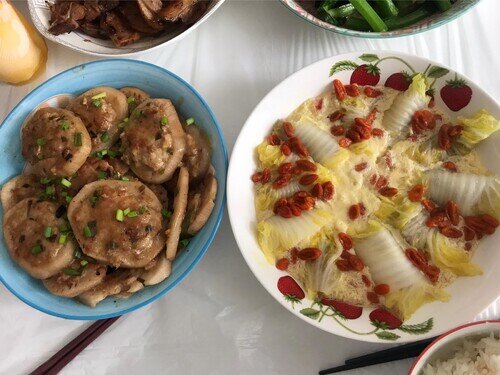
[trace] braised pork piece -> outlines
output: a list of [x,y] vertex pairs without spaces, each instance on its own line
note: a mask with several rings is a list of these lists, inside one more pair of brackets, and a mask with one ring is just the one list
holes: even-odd
[[47,107],[38,109],[27,120],[21,130],[22,153],[29,165],[24,173],[6,182],[1,189],[0,197],[5,214],[3,220],[4,239],[12,259],[34,278],[41,279],[48,291],[58,296],[75,299],[92,307],[108,297],[127,298],[146,287],[160,283],[170,275],[175,258],[188,244],[190,240],[208,221],[215,205],[217,183],[211,161],[211,141],[197,125],[194,118],[182,119],[170,99],[150,98],[148,93],[134,87],[113,88],[103,86],[90,89],[71,101],[65,109]]
[[156,36],[165,31],[172,31],[178,28],[188,27],[201,18],[207,9],[211,1],[199,0],[172,0],[168,1],[156,0],[130,0],[126,1],[110,0],[56,0],[49,3],[51,15],[49,30],[52,34],[57,35],[79,30],[88,35],[96,38],[109,39],[119,48],[133,43],[146,36]]

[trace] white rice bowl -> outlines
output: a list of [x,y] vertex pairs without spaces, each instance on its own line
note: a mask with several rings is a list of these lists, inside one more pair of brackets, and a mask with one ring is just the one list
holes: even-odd
[[492,333],[488,337],[468,339],[463,339],[462,343],[458,345],[454,348],[454,354],[451,358],[443,359],[438,359],[434,362],[426,365],[423,371],[423,375],[445,375],[449,374],[460,375],[482,374],[486,375],[490,375],[500,374],[500,332]]
[[495,375],[500,374],[500,320],[494,321],[483,321],[471,323],[452,330],[444,334],[432,342],[420,355],[413,364],[408,375]]

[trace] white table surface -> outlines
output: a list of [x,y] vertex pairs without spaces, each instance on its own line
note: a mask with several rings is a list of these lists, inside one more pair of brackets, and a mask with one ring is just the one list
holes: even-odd
[[[385,345],[364,343],[334,336],[308,325],[285,310],[263,289],[247,267],[236,245],[226,215],[211,248],[196,269],[166,297],[147,307],[123,317],[73,361],[63,372],[71,375],[86,374],[314,374],[319,370],[342,362],[346,358],[389,347]],[[250,112],[268,91],[288,75],[317,60],[345,52],[381,49],[405,52],[427,57],[463,72],[497,99],[500,95],[500,41],[500,0],[484,0],[469,13],[444,27],[411,37],[388,40],[370,40],[350,38],[323,31],[299,19],[275,1],[230,1],[205,23],[179,43],[139,58],[170,69],[187,80],[198,89],[215,111],[230,149]],[[25,305],[0,285],[0,374],[25,373],[35,368],[91,323],[68,321],[48,316]],[[0,121],[32,89],[51,76],[73,66],[94,59],[49,43],[49,59],[45,74],[28,85],[14,87],[0,84]],[[408,370],[411,360],[351,371],[345,374],[403,374]],[[499,317],[500,302],[496,302],[477,319]],[[26,13],[25,4],[19,1],[15,4]]]

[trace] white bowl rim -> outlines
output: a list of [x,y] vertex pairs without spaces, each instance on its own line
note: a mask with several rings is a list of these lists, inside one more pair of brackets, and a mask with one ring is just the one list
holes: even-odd
[[[486,320],[468,323],[452,329],[446,332],[438,337],[427,346],[415,360],[412,365],[409,371],[408,375],[416,375],[415,370],[421,370],[425,360],[430,356],[430,354],[447,343],[442,341],[446,338],[451,338],[450,336],[460,337],[459,333],[467,328],[474,326],[486,325],[499,326],[500,328],[500,319],[495,320]],[[417,368],[418,365],[421,368]]]
[[[232,149],[227,175],[227,190],[226,194],[228,214],[229,219],[235,240],[245,261],[253,274],[270,295],[288,311],[305,322],[331,334],[359,341],[387,344],[387,341],[377,340],[366,340],[370,336],[351,335],[347,332],[342,331],[336,332],[332,332],[322,325],[308,318],[294,309],[292,309],[282,300],[275,298],[273,289],[265,283],[256,271],[256,266],[252,261],[249,253],[242,250],[244,246],[237,234],[236,230],[238,221],[237,213],[233,211],[231,203],[233,200],[233,196],[239,193],[229,188],[232,186],[233,174],[236,174],[236,166],[233,162],[235,151],[239,146],[239,144],[245,142],[242,136],[243,130],[251,123],[253,118],[270,96],[282,86],[286,85],[290,79],[291,80],[299,73],[316,65],[320,65],[326,61],[335,59],[339,61],[366,53],[375,54],[391,54],[399,57],[416,58],[427,62],[434,65],[438,65],[453,72],[457,72],[457,70],[445,64],[440,63],[427,58],[397,51],[385,50],[362,50],[360,51],[353,51],[337,55],[330,56],[307,65],[299,69],[285,78],[272,88],[259,102],[251,112],[240,131]],[[475,86],[474,89],[494,102],[500,108],[500,103],[483,89],[476,81],[465,75],[460,73],[462,77]],[[425,336],[413,338],[401,338],[398,343],[405,343],[414,342],[427,337]],[[479,312],[487,308],[492,302],[491,301],[486,305],[478,309]],[[444,333],[436,331],[433,335]]]

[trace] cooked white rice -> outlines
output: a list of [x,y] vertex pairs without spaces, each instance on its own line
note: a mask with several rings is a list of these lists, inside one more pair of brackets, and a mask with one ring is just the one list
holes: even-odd
[[489,337],[485,337],[480,339],[465,339],[461,344],[454,348],[454,356],[445,360],[438,359],[432,363],[427,364],[423,370],[423,375],[496,375],[500,374],[500,340],[499,336],[492,333]]

